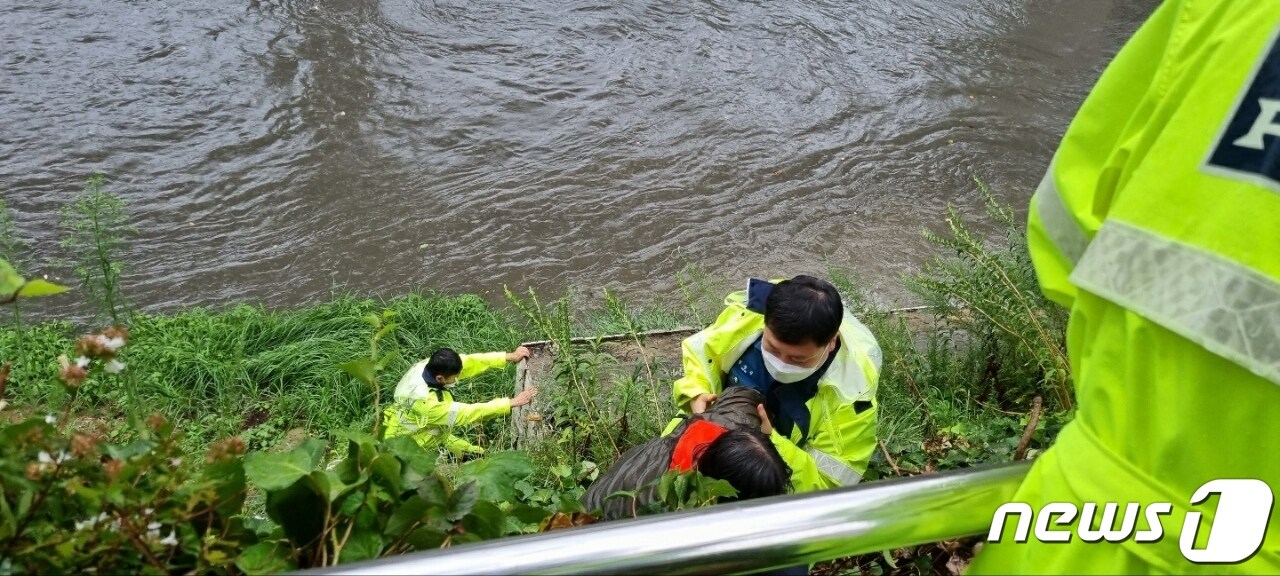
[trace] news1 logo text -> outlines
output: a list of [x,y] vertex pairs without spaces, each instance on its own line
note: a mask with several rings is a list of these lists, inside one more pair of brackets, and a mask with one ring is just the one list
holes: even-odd
[[[1199,564],[1227,564],[1243,562],[1258,552],[1264,540],[1273,505],[1273,493],[1265,482],[1255,479],[1218,479],[1204,483],[1190,498],[1179,538],[1179,549],[1186,560]],[[1124,503],[1124,514],[1120,517],[1121,502],[1086,502],[1079,506],[1070,502],[1049,502],[1036,511],[1024,502],[1010,502],[999,507],[994,514],[987,540],[998,543],[1004,535],[1006,521],[1010,518],[1018,519],[1012,540],[1024,544],[1031,536],[1042,543],[1069,542],[1074,536],[1085,542],[1123,542],[1152,543],[1161,541],[1165,534],[1163,522],[1174,510],[1172,502]],[[1195,508],[1207,503],[1214,494],[1218,495],[1218,503],[1211,520],[1205,520],[1203,513]],[[1207,543],[1202,547],[1196,547],[1197,536],[1202,527],[1208,530]],[[1139,517],[1145,518],[1146,529],[1136,530]],[[1064,528],[1074,525],[1074,531]]]

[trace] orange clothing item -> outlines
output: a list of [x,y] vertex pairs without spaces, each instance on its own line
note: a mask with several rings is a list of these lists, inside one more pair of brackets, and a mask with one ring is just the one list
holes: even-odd
[[728,430],[705,420],[697,420],[690,424],[680,438],[672,454],[670,470],[678,470],[684,472],[691,470],[695,463],[695,457],[702,449]]

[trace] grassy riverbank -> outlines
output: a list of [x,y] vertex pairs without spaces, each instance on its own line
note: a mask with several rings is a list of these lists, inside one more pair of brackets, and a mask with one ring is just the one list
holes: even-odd
[[[510,515],[521,506],[568,513],[567,504],[624,450],[657,435],[675,410],[670,405],[671,377],[642,366],[630,371],[601,369],[610,361],[595,342],[571,344],[572,337],[626,334],[641,344],[642,331],[705,324],[716,316],[725,284],[692,267],[680,277],[680,292],[663,302],[627,303],[606,292],[601,300],[508,292],[508,306],[494,307],[478,297],[419,293],[383,300],[348,295],[300,309],[273,311],[242,305],[219,310],[196,309],[162,316],[121,310],[118,263],[111,260],[110,243],[89,234],[70,244],[89,254],[81,265],[82,295],[99,306],[101,319],[115,317],[130,328],[129,342],[117,358],[128,366],[117,375],[95,369],[79,387],[68,387],[57,358],[72,353],[77,333],[68,322],[0,327],[0,358],[13,366],[3,393],[9,404],[0,421],[48,413],[74,415],[65,431],[122,447],[168,435],[138,425],[146,415],[159,414],[180,433],[172,450],[206,456],[208,463],[243,449],[311,462],[313,476],[344,453],[368,466],[363,453],[386,449],[351,440],[373,429],[375,391],[337,366],[370,355],[371,317],[396,323],[378,342],[377,357],[388,358],[377,377],[384,405],[401,373],[431,350],[445,345],[463,351],[510,350],[523,341],[551,340],[558,349],[555,377],[566,391],[542,399],[555,432],[511,454],[514,483],[489,495]],[[954,213],[948,214],[949,234],[928,237],[940,254],[920,273],[903,281],[931,308],[903,315],[876,306],[849,272],[833,268],[829,273],[854,312],[878,337],[885,355],[879,387],[881,448],[873,458],[867,479],[915,474],[1035,456],[1069,417],[1072,403],[1063,339],[1066,313],[1041,298],[1022,241],[1021,227],[1009,209],[990,200],[989,215],[1006,233],[994,241],[976,238]],[[337,562],[341,544],[313,550],[295,543],[297,538],[264,528],[251,540],[262,554],[303,566]],[[462,401],[480,401],[512,393],[513,368],[473,380],[457,392]],[[261,490],[248,509],[271,512],[273,490],[296,489],[246,460],[251,485]],[[373,556],[466,540],[442,527],[429,538],[410,545],[409,535],[371,547]],[[495,453],[514,448],[509,422],[489,422],[468,433]],[[472,473],[485,478],[501,465],[442,466],[443,482],[460,491]],[[329,455],[303,440],[320,437],[340,449]],[[100,199],[80,210],[120,209]],[[418,458],[396,451],[397,470]],[[17,261],[11,237],[2,256]],[[206,559],[191,566],[227,567]]]

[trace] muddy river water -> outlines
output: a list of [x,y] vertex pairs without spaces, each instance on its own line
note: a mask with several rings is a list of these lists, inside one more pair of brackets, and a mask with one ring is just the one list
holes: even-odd
[[674,292],[676,271],[693,262],[722,277],[819,272],[829,263],[854,269],[890,301],[900,296],[896,277],[917,268],[930,252],[919,231],[942,228],[946,203],[971,216],[983,211],[971,176],[981,177],[1022,212],[1070,118],[1110,57],[1155,7],[1155,0],[646,0],[622,3],[586,0],[0,0],[0,194],[15,212],[22,232],[37,244],[36,261],[58,256],[57,212],[95,169],[109,174],[111,190],[129,200],[135,225],[125,289],[135,302],[153,311],[248,301],[290,307],[327,297],[337,285],[388,296],[420,287],[500,298],[502,285],[560,292],[569,286],[613,288],[634,299]]

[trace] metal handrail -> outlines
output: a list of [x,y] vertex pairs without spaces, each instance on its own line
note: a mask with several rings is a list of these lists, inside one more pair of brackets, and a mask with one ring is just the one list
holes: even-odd
[[996,508],[1010,500],[1031,464],[1020,462],[895,480],[871,482],[852,487],[754,500],[466,545],[435,551],[419,552],[315,571],[327,574],[540,574],[737,573],[793,566],[859,554],[986,533]]

